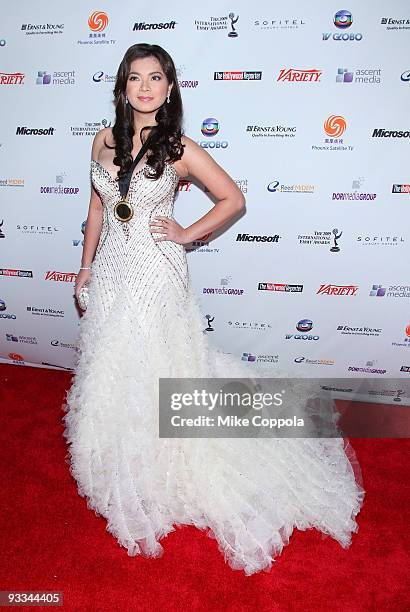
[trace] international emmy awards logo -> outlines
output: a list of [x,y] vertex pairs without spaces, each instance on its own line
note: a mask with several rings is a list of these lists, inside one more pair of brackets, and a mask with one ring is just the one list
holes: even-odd
[[208,324],[207,328],[205,328],[204,332],[214,331],[214,329],[211,325],[211,324],[214,320],[215,317],[210,316],[212,315],[206,314],[208,315],[205,315],[208,322]]
[[333,228],[332,233],[334,236],[334,246],[330,248],[330,251],[333,252],[338,252],[340,251],[340,247],[338,246],[337,241],[342,235],[343,233],[341,230],[340,234],[338,229],[334,229]]
[[405,391],[400,389],[398,391],[397,389],[396,395],[393,399],[393,401],[397,402],[401,402],[401,396],[404,395]]
[[237,37],[238,35],[237,31],[235,29],[234,24],[238,22],[239,17],[238,15],[235,19],[235,14],[233,13],[229,13],[229,18],[231,22],[231,25],[232,31],[228,33],[228,37]]
[[0,238],[5,238],[5,234],[3,233],[2,228],[4,221],[4,219],[3,219],[0,224]]

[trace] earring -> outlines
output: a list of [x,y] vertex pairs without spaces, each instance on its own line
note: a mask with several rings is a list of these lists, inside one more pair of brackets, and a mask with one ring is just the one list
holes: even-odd
[[129,103],[127,95],[125,95],[125,103],[128,104]]
[[168,93],[167,99],[167,103],[171,102],[170,101],[170,93]]

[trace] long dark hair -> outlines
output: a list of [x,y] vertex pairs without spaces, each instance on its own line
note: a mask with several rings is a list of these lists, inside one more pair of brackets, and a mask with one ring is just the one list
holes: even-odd
[[183,146],[181,141],[183,108],[181,96],[174,63],[171,57],[161,46],[144,43],[139,43],[131,46],[126,52],[118,68],[115,86],[113,91],[116,117],[112,130],[115,146],[115,155],[113,163],[119,167],[118,178],[124,176],[130,168],[133,160],[132,155],[134,128],[132,105],[126,103],[126,86],[131,64],[136,59],[152,56],[159,61],[169,83],[173,83],[170,95],[170,103],[165,102],[156,112],[155,119],[158,125],[151,128],[147,126],[142,128],[140,134],[141,142],[145,142],[146,138],[143,138],[143,133],[149,129],[150,144],[149,148],[150,154],[147,158],[147,163],[152,169],[150,177],[157,180],[163,173],[165,161],[172,162],[181,158],[183,153]]

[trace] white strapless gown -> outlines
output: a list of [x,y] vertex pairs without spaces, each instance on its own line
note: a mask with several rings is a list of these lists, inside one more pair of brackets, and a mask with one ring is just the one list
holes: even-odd
[[303,530],[313,527],[347,547],[358,528],[355,517],[359,513],[365,494],[359,465],[347,438],[267,438],[171,439],[158,437],[158,407],[156,391],[159,377],[255,377],[255,364],[248,364],[218,349],[203,332],[203,318],[190,283],[184,247],[171,241],[154,242],[148,224],[155,215],[172,216],[178,177],[173,166],[166,163],[164,174],[158,181],[149,180],[146,164],[133,173],[128,196],[135,208],[134,219],[125,224],[114,219],[113,208],[119,197],[118,183],[103,166],[93,160],[91,164],[92,181],[103,202],[103,225],[92,268],[89,305],[79,324],[78,355],[73,381],[63,405],[65,432],[69,449],[66,459],[81,495],[86,498],[88,507],[107,520],[107,529],[131,555],[161,556],[163,549],[160,540],[179,525],[189,524],[205,530],[214,538],[229,565],[250,575],[261,570],[269,571],[274,559],[288,542],[294,528]]

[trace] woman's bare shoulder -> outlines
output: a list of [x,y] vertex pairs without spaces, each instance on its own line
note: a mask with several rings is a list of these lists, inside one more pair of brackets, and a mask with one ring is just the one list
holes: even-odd
[[98,162],[99,152],[107,146],[115,146],[112,134],[112,127],[108,127],[100,130],[95,136],[93,141],[92,150],[92,159],[97,160]]

